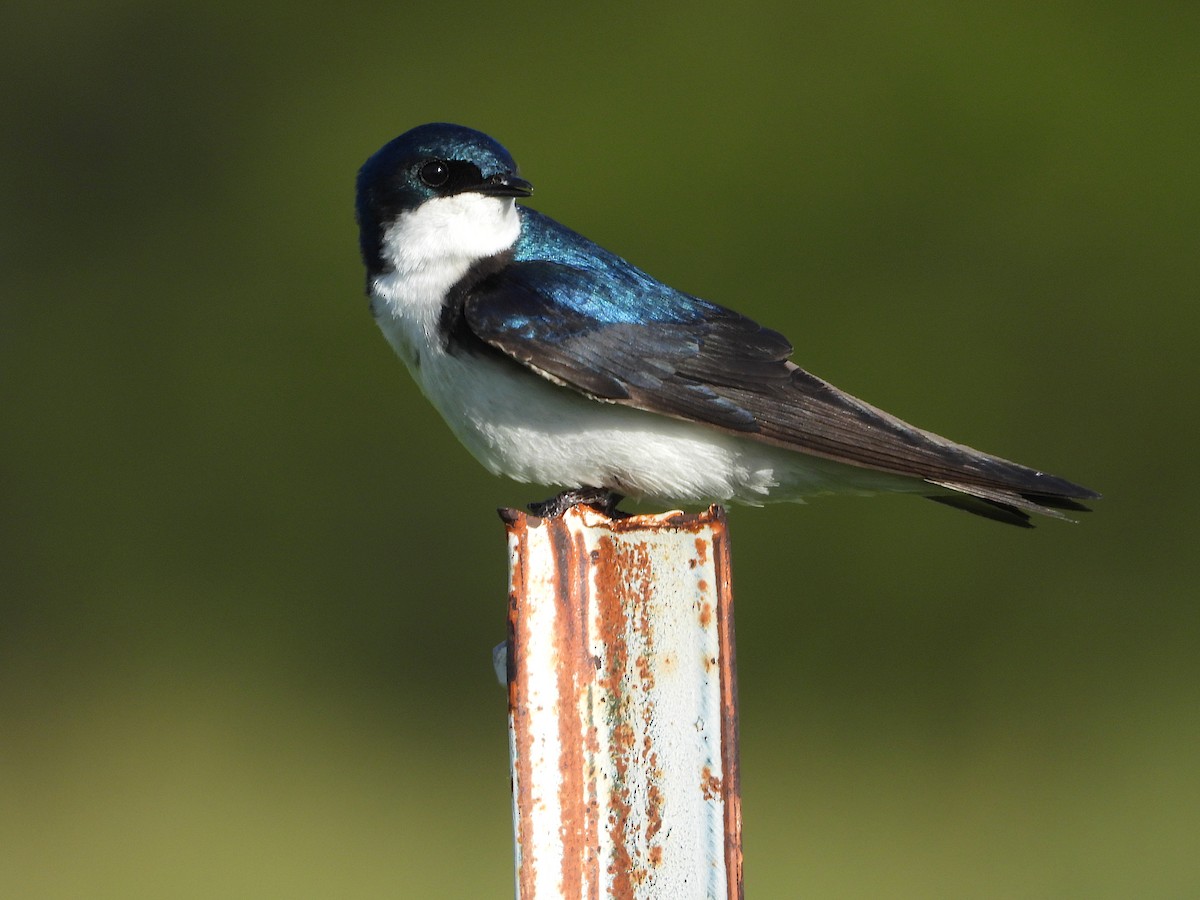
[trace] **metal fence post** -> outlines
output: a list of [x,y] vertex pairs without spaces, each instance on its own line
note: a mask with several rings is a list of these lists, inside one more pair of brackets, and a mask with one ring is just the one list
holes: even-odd
[[735,663],[728,532],[724,512],[717,506],[699,514],[671,513],[615,519],[579,505],[559,517],[543,519],[512,510],[503,511],[510,552],[510,591],[506,669],[508,689],[517,893],[519,900],[562,898],[651,898],[740,900],[743,893]]

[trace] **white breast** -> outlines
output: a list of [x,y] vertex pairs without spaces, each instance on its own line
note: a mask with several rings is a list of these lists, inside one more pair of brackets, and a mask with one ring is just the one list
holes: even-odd
[[417,209],[403,214],[383,232],[382,256],[387,268],[371,284],[372,309],[382,330],[420,384],[422,359],[441,346],[437,328],[444,296],[450,288],[464,277],[474,262],[509,249],[520,235],[520,218],[512,199],[467,193],[428,200]]

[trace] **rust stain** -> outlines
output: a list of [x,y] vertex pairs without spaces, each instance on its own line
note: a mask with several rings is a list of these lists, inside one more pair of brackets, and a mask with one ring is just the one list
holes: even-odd
[[[651,782],[648,788],[648,822],[646,836],[648,840],[652,842],[662,829],[662,812],[664,804],[664,799],[661,787],[657,782]],[[661,850],[659,856],[661,857]]]
[[708,552],[707,543],[702,537],[697,537],[695,540],[695,546],[698,564],[707,564],[707,554]]
[[557,604],[553,642],[559,666],[557,673],[558,727],[560,748],[558,797],[560,810],[559,835],[562,851],[560,878],[563,885],[578,885],[582,883],[586,850],[583,840],[586,829],[584,754],[585,738],[578,715],[582,690],[589,676],[590,663],[582,614],[587,589],[586,572],[587,556],[580,537],[573,536],[563,518],[546,519],[555,563],[555,593]]
[[710,766],[705,765],[702,771],[702,775],[700,787],[702,794],[706,800],[714,800],[722,798],[722,779],[714,774]]
[[[611,698],[623,698],[608,711],[616,774],[609,814],[614,851],[610,872],[613,897],[632,897],[636,888],[654,884],[653,860],[661,860],[662,849],[656,843],[662,827],[662,775],[649,733],[656,711],[652,701],[655,684],[655,637],[649,599],[652,595],[654,576],[651,553],[646,541],[625,542],[605,537],[598,542],[601,550],[596,580],[598,613],[596,625],[608,652],[604,689]],[[636,787],[631,781],[634,771],[647,778],[644,787]],[[636,834],[634,821],[641,823],[645,833]],[[634,819],[635,804],[645,805]]]
[[[606,664],[600,675],[601,688],[611,700],[621,697],[629,659],[629,649],[624,626],[626,620],[622,574],[618,557],[618,545],[610,536],[599,538],[597,545],[598,557],[595,561],[596,620],[595,627],[607,654]],[[628,754],[634,739],[632,727],[620,719],[625,712],[617,702],[609,703],[608,715],[610,741],[614,747],[615,777],[608,800],[608,828],[613,844],[613,858],[606,870],[611,880],[610,895],[614,897],[631,897],[633,893],[632,862],[628,848],[627,828],[632,808],[627,789]]]
[[603,526],[615,534],[634,532],[670,530],[682,532],[698,533],[714,522],[724,522],[725,515],[721,507],[715,505],[700,513],[691,513],[675,512],[671,514],[655,515],[633,515],[618,519],[605,521]]
[[613,843],[613,861],[606,869],[611,878],[611,891],[610,896],[620,898],[631,897],[633,892],[632,873],[632,861],[627,847],[626,828],[632,807],[619,788],[613,788],[610,797],[609,825]]
[[[601,888],[600,881],[600,849],[599,845],[600,825],[600,808],[598,792],[598,781],[593,772],[589,772],[587,782],[587,801],[583,840],[586,853],[585,863],[586,895],[589,900],[599,900]],[[593,723],[588,729],[586,741],[587,752],[593,759],[599,753],[598,729]]]
[[[702,603],[699,618],[700,625],[705,629],[709,627],[712,621],[712,617],[713,613],[712,604],[706,600]],[[700,589],[705,592],[707,588],[702,580]]]
[[[653,883],[654,869],[650,855],[655,845],[655,839],[662,828],[662,809],[664,797],[661,785],[662,773],[650,734],[656,719],[657,709],[653,699],[655,683],[654,668],[650,661],[658,654],[650,599],[653,595],[655,574],[648,545],[643,541],[630,548],[624,564],[637,572],[637,578],[628,580],[629,594],[626,600],[626,608],[637,610],[636,627],[644,649],[639,658],[640,685],[645,692],[642,702],[642,723],[645,731],[641,771],[646,778],[645,805],[640,820],[645,823],[645,832],[634,860],[635,877],[639,884]],[[674,663],[669,657],[658,661],[664,668]]]
[[516,839],[520,854],[518,880],[521,896],[533,898],[537,860],[532,856],[532,839],[529,811],[533,807],[532,780],[532,737],[521,721],[527,717],[527,682],[517,656],[519,649],[527,643],[529,636],[519,600],[527,593],[527,574],[524,564],[528,548],[527,521],[522,514],[511,520],[505,519],[506,529],[516,543],[516,551],[512,554],[508,619],[508,634],[509,713],[515,737],[516,805],[523,814],[518,816]]
[[722,515],[713,524],[713,562],[717,583],[717,621],[720,644],[727,651],[721,659],[721,735],[723,783],[722,789],[725,817],[725,857],[727,881],[727,894],[730,900],[740,900],[744,897],[741,798],[739,759],[735,637],[733,621],[734,601],[731,583],[731,559],[727,525],[722,511],[714,507]]
[[642,690],[648,692],[653,691],[655,686],[654,670],[650,663],[648,656],[644,653],[639,655],[635,661],[635,665],[637,669],[639,685]]

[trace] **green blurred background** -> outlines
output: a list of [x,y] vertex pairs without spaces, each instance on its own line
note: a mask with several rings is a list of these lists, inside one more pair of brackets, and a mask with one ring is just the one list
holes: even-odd
[[455,442],[379,336],[366,310],[351,207],[355,168],[388,138],[426,120],[454,120],[495,134],[538,188],[533,204],[679,287],[738,308],[789,334],[805,367],[921,426],[1078,480],[1107,494],[1085,522],[1022,532],[909,498],[823,499],[802,507],[733,510],[747,881],[749,897],[1200,897],[1200,648],[1195,481],[1200,7],[1193,3],[670,3],[578,11],[566,4],[15,3],[1,10],[0,361],[4,425],[0,433],[0,896],[19,898],[319,898],[512,896],[505,695],[492,676],[489,649],[504,637],[505,545],[495,510],[545,493],[489,477]]

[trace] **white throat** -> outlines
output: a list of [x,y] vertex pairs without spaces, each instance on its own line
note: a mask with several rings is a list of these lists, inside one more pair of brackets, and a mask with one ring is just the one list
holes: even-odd
[[414,210],[404,213],[384,231],[382,248],[384,260],[392,265],[397,273],[409,273],[432,267],[458,266],[464,262],[468,266],[476,260],[504,251],[514,244],[520,233],[520,220],[513,199],[468,192],[429,200]]
[[443,301],[448,290],[464,277],[473,263],[511,248],[520,236],[521,220],[513,199],[469,192],[430,200],[403,214],[383,232],[382,256],[388,270],[372,279],[372,307],[379,324],[411,369],[419,356],[416,347],[438,344],[436,330]]

